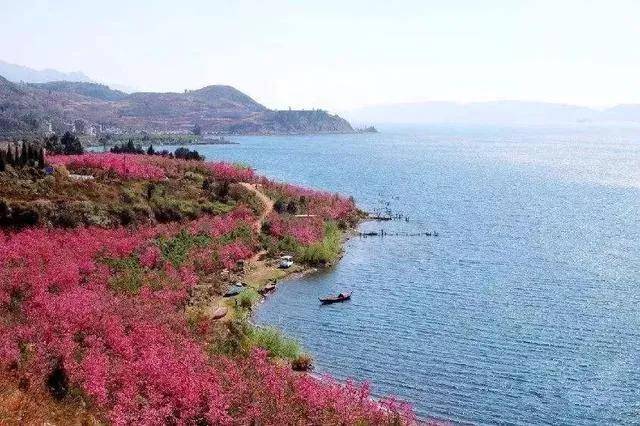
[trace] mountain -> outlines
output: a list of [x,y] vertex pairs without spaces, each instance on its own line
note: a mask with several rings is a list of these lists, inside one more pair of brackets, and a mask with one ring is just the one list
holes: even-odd
[[13,83],[0,76],[0,135],[11,136],[52,131],[59,133],[70,129],[96,137],[101,133],[124,134],[132,132],[171,133],[189,133],[197,124],[205,133],[226,134],[292,134],[315,133],[349,133],[354,131],[346,120],[321,110],[305,111],[272,111],[231,86],[214,85],[182,93],[165,93],[143,92],[128,94],[97,83],[81,82]]
[[81,72],[74,72],[66,73],[51,69],[37,70],[27,67],[10,63],[0,60],[0,75],[13,82],[37,83],[41,83],[53,81],[66,81],[91,82],[90,78]]
[[67,81],[51,81],[53,82],[39,83],[29,83],[28,86],[34,88],[46,91],[53,91],[65,93],[71,93],[101,100],[108,101],[112,101],[124,99],[128,94],[118,90],[112,89],[105,85],[94,83]]
[[518,101],[496,101],[492,102],[480,102],[463,104],[451,102],[433,102],[394,104],[366,107],[344,113],[344,116],[353,122],[366,123],[410,124],[501,124],[505,125],[546,124],[562,124],[588,122],[633,122],[640,123],[640,105],[622,105],[604,110],[598,110],[579,106],[553,103]]

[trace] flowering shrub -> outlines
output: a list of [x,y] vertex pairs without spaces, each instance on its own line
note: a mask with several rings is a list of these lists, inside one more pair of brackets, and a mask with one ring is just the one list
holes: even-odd
[[[188,324],[184,309],[200,280],[251,256],[258,250],[255,214],[241,204],[225,215],[201,217],[190,222],[140,226],[136,228],[79,228],[74,230],[33,228],[11,233],[0,232],[0,371],[9,371],[32,389],[48,389],[52,395],[62,397],[70,391],[83,396],[98,413],[114,424],[370,424],[412,422],[410,408],[391,401],[373,402],[366,385],[344,384],[294,373],[290,368],[269,361],[266,352],[257,349],[248,357],[229,358],[209,353],[205,344],[213,338],[207,335],[210,323]],[[199,166],[189,161],[130,155],[90,154],[71,157],[49,156],[50,163],[67,165],[70,169],[97,169],[127,178],[155,180],[203,167],[221,181],[250,181],[256,178],[252,171],[221,163]],[[316,217],[270,216],[272,234],[282,237],[289,236],[310,250],[328,237],[323,228],[325,217],[351,215],[343,199],[322,195],[314,202],[314,192],[304,192],[314,210],[328,209]],[[344,212],[337,207],[344,202]]]
[[310,189],[289,184],[277,183],[264,178],[261,182],[263,186],[270,194],[273,199],[277,199],[289,201],[293,200],[296,206],[303,210],[297,213],[304,213],[308,215],[317,216],[326,219],[341,221],[355,221],[357,214],[357,209],[353,199],[343,197],[337,194],[332,194],[327,192]]
[[217,162],[213,163],[206,163],[213,174],[215,179],[231,183],[238,182],[254,182],[257,177],[252,169],[224,162]]
[[[98,229],[58,230],[30,229],[11,235],[0,234],[0,367],[16,369],[35,386],[45,383],[55,365],[60,366],[71,387],[79,389],[116,424],[134,423],[147,424],[206,421],[217,424],[240,423],[286,424],[301,423],[327,424],[331,423],[354,424],[361,421],[374,425],[392,415],[368,398],[368,390],[349,384],[345,386],[294,374],[290,370],[268,362],[264,353],[255,352],[249,360],[218,358],[211,361],[196,337],[191,334],[181,309],[189,298],[188,290],[198,281],[195,271],[186,267],[178,268],[160,259],[160,253],[149,244],[159,233],[177,233],[163,225],[133,231],[121,228],[108,230]],[[135,256],[160,281],[145,282],[136,294],[114,292],[109,285],[113,272],[101,258],[125,258]],[[220,248],[220,257],[226,265],[252,254],[251,248],[239,243],[232,243]],[[239,210],[209,229],[212,236],[224,231],[230,223],[246,214]]]
[[[61,365],[72,386],[79,388],[116,423],[163,423],[171,419],[205,419],[214,423],[227,422],[226,401],[204,351],[190,334],[181,309],[189,299],[189,290],[199,280],[196,271],[188,264],[178,269],[162,259],[160,249],[154,244],[155,238],[179,235],[182,227],[176,223],[129,230],[124,228],[63,230],[31,229],[11,235],[0,234],[0,343],[0,367],[16,367],[35,385],[45,382],[53,365]],[[251,216],[245,207],[229,214],[213,218],[204,226],[205,221],[192,225],[212,237],[226,234]],[[137,274],[146,269],[151,280],[138,276],[140,284],[135,293],[122,293],[113,287],[112,280],[124,268],[135,268]],[[220,256],[228,262],[250,256],[253,249],[241,244],[232,243],[220,249]],[[211,246],[208,258],[212,257],[215,246]],[[115,263],[108,259],[122,259]]]
[[288,236],[293,237],[299,244],[308,246],[321,240],[324,235],[324,221],[318,217],[290,217],[286,218],[273,212],[267,219],[269,230],[269,234],[276,237],[281,238]]
[[215,238],[230,233],[232,230],[244,225],[250,226],[250,224],[256,219],[251,210],[244,206],[240,206],[226,215],[220,216],[204,216],[187,224],[187,229],[192,233],[203,233]]
[[4,318],[14,318],[3,323],[4,330],[0,336],[0,364],[4,367],[16,365],[35,386],[46,381],[52,365],[61,364],[71,385],[82,389],[98,407],[109,411],[111,420],[117,423],[127,421],[151,423],[174,416],[185,418],[210,415],[209,419],[217,421],[224,417],[224,405],[215,377],[207,366],[206,358],[187,333],[184,319],[178,307],[186,302],[192,279],[178,271],[169,271],[166,281],[171,285],[161,288],[143,287],[135,298],[112,292],[109,285],[110,269],[98,259],[104,256],[131,256],[152,233],[148,231],[134,232],[121,229],[111,230],[87,229],[72,231],[33,229],[8,237],[0,251],[0,301]]
[[249,247],[242,243],[238,242],[235,242],[224,246],[220,248],[219,253],[220,260],[223,266],[228,269],[232,269],[236,264],[240,260],[246,259],[252,256],[253,251]]
[[265,350],[254,350],[247,360],[235,360],[219,359],[221,375],[220,380],[221,385],[226,392],[231,395],[229,410],[238,424],[276,424],[280,425],[303,424],[320,424],[324,425],[337,424],[347,425],[366,424],[376,425],[383,424],[392,424],[396,419],[398,424],[410,423],[414,418],[408,405],[389,400],[374,402],[371,398],[368,384],[358,385],[351,382],[340,384],[327,377],[320,379],[307,375],[297,375],[290,369],[270,363]]
[[108,172],[112,172],[124,178],[128,178],[154,180],[160,180],[166,177],[165,170],[153,164],[149,161],[149,157],[136,155],[104,153],[105,154],[86,154],[71,156],[59,155],[47,156],[48,163],[54,165],[64,165],[71,169],[96,169]]
[[174,178],[182,176],[188,171],[194,171],[206,175],[210,175],[216,180],[228,183],[245,182],[260,182],[274,200],[285,200],[300,209],[300,213],[338,221],[354,221],[358,211],[353,200],[338,195],[288,184],[274,182],[266,178],[257,176],[252,169],[225,162],[201,163],[203,162],[166,158],[168,157],[108,153],[100,154],[93,153],[72,156],[56,155],[47,157],[47,161],[53,165],[64,165],[72,170],[93,169],[114,173],[124,178],[138,179],[159,180],[169,177]]
[[165,171],[166,176],[174,178],[182,176],[186,171],[195,171],[204,174],[208,174],[209,170],[207,166],[200,161],[179,159],[160,156],[142,156],[142,161],[147,164],[157,167]]

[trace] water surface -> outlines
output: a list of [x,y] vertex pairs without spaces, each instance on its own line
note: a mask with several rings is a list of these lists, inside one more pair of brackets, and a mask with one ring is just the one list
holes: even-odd
[[[347,244],[345,258],[331,271],[281,284],[256,313],[257,322],[276,325],[302,341],[315,358],[319,372],[371,381],[377,394],[394,394],[413,403],[419,415],[480,423],[524,424],[539,423],[583,424],[638,423],[640,411],[640,228],[640,128],[512,128],[408,127],[364,135],[235,138],[241,145],[197,146],[207,157],[248,163],[264,174],[283,180],[353,195],[362,208],[373,210],[385,207],[409,215],[410,222],[364,223],[361,229],[394,232],[439,231],[439,237],[354,238]],[[316,297],[345,290],[354,290],[351,302],[321,307]]]

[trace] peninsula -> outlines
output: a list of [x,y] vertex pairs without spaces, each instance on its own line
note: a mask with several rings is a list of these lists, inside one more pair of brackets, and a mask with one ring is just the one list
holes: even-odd
[[[0,144],[0,419],[13,423],[221,424],[406,424],[414,421],[411,409],[391,399],[371,400],[366,385],[344,384],[295,372],[309,370],[312,360],[298,345],[274,329],[254,327],[248,320],[250,312],[266,285],[288,274],[277,269],[277,259],[284,254],[293,256],[299,271],[332,263],[339,257],[343,234],[353,228],[362,215],[351,198],[273,181],[256,174],[252,169],[235,164],[182,159],[153,153],[49,155],[38,145]],[[60,150],[82,149],[66,137]],[[240,282],[230,298],[229,288]]]
[[91,142],[104,137],[141,134],[180,138],[186,135],[254,135],[332,133],[354,133],[353,129],[347,121],[340,117],[319,109],[309,110],[275,110],[269,109],[233,87],[221,85],[208,86],[197,90],[186,90],[182,93],[157,93],[149,92],[128,94],[100,84],[85,82],[14,83],[0,76],[0,136],[7,138],[19,138],[27,135],[60,134],[70,131]]

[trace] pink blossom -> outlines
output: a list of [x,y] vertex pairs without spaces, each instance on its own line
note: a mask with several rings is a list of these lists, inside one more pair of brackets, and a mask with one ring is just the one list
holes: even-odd
[[104,153],[102,154],[89,153],[80,155],[59,155],[47,156],[47,161],[53,165],[63,165],[72,170],[96,169],[106,172],[111,172],[123,178],[158,180],[164,179],[167,176],[162,168],[152,164],[151,157],[139,155]]
[[256,180],[256,175],[252,169],[238,166],[233,164],[222,162],[217,162],[215,163],[207,163],[207,165],[212,172],[215,179],[227,182],[252,182]]
[[252,249],[240,242],[235,242],[220,248],[219,253],[220,260],[223,266],[228,269],[235,268],[237,261],[249,258],[252,254]]

